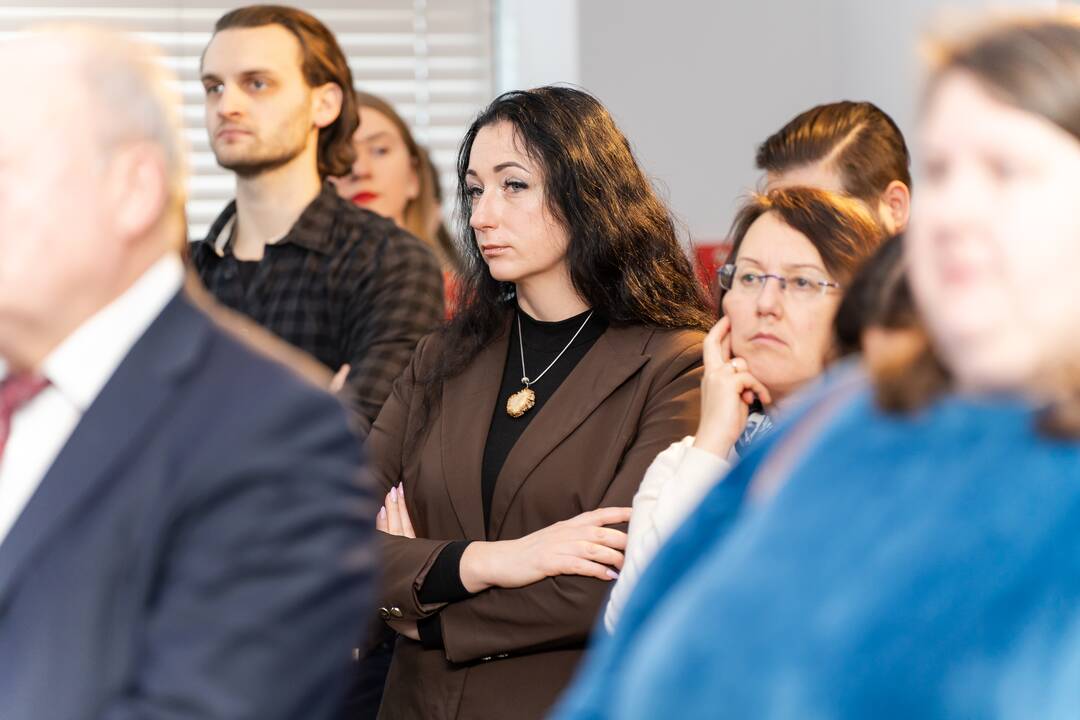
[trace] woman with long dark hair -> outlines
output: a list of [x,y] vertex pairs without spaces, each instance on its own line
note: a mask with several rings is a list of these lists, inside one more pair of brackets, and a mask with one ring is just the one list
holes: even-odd
[[459,310],[447,327],[422,342],[374,427],[367,444],[376,476],[387,497],[375,523],[382,532],[385,571],[379,614],[400,634],[380,714],[384,718],[541,717],[568,681],[622,559],[630,500],[655,454],[696,427],[700,401],[702,339],[711,322],[708,303],[679,244],[669,210],[659,201],[609,113],[596,99],[574,88],[547,87],[502,95],[480,114],[464,137],[458,168],[465,254]]

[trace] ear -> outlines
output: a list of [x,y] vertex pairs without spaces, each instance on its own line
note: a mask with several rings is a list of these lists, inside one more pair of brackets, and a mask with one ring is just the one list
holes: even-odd
[[136,142],[125,145],[111,154],[107,173],[104,179],[106,186],[106,195],[110,200],[112,224],[115,233],[126,242],[139,239],[151,231],[164,215],[168,201],[168,183],[165,157],[162,149],[152,142]]
[[318,128],[325,128],[337,120],[341,112],[343,101],[343,92],[341,87],[335,83],[326,83],[314,89],[312,93],[312,122]]
[[882,194],[879,201],[878,214],[883,221],[890,235],[897,234],[906,228],[910,215],[910,208],[911,198],[909,189],[903,182],[893,179]]

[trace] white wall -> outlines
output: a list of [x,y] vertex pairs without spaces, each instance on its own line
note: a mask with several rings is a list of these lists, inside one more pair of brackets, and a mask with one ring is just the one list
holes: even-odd
[[499,60],[496,70],[496,91],[531,88],[549,84],[564,83],[576,84],[579,80],[579,65],[578,0],[500,0],[496,6],[496,54]]
[[[929,18],[945,4],[937,0],[664,0],[580,0],[576,28],[579,45],[580,84],[603,100],[633,143],[641,160],[697,242],[717,241],[725,236],[741,195],[754,188],[757,178],[752,159],[757,145],[797,113],[816,104],[842,99],[871,100],[891,114],[911,140],[918,84],[917,41]],[[1053,0],[1011,0],[994,6],[1034,7],[1056,5]],[[951,1],[953,7],[980,8],[990,4],[980,0]]]

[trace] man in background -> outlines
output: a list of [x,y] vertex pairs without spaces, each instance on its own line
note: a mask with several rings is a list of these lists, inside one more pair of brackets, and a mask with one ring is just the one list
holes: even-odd
[[236,197],[213,224],[206,239],[192,246],[192,261],[204,283],[220,302],[245,314],[291,344],[311,354],[329,368],[347,373],[340,395],[353,411],[358,432],[366,433],[421,337],[439,324],[443,316],[442,278],[436,259],[423,243],[389,221],[340,198],[326,177],[347,174],[356,155],[351,141],[358,122],[350,69],[337,41],[321,22],[299,9],[259,4],[234,10],[219,18],[202,60],[201,74],[206,96],[206,120],[210,143],[219,165],[236,173]]

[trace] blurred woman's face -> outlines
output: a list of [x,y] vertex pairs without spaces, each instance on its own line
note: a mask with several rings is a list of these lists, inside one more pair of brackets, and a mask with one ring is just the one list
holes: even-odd
[[545,194],[543,169],[523,148],[512,125],[506,121],[480,128],[473,142],[465,182],[471,201],[470,224],[474,231],[477,243],[492,276],[497,280],[522,284],[559,276],[569,277],[566,265],[566,254],[569,242],[567,231],[549,210]]
[[352,139],[357,153],[350,175],[334,179],[338,194],[361,206],[393,220],[400,226],[404,226],[404,214],[409,202],[419,196],[419,178],[416,166],[404,138],[393,122],[382,113],[369,107],[360,107],[359,112],[360,124]]
[[941,357],[963,387],[978,390],[1015,390],[1034,387],[1048,362],[1080,353],[1080,307],[1073,288],[1080,263],[1080,209],[1077,205],[1077,190],[1080,186],[1080,141],[1041,117],[1004,104],[992,97],[967,73],[955,71],[943,77],[930,99],[921,127],[921,186],[906,244],[912,289]]
[[[804,235],[786,224],[773,212],[766,212],[748,228],[735,261],[736,274],[732,289],[725,293],[722,303],[724,313],[731,321],[732,355],[746,360],[750,372],[767,387],[775,400],[789,394],[822,372],[832,349],[832,323],[842,295],[837,289],[821,290],[820,282],[836,282],[826,269],[819,252]],[[762,288],[742,287],[739,280],[747,275],[771,274],[788,278],[787,290],[782,290],[776,278],[768,278]],[[812,285],[812,292],[798,292],[794,286],[808,282]]]

